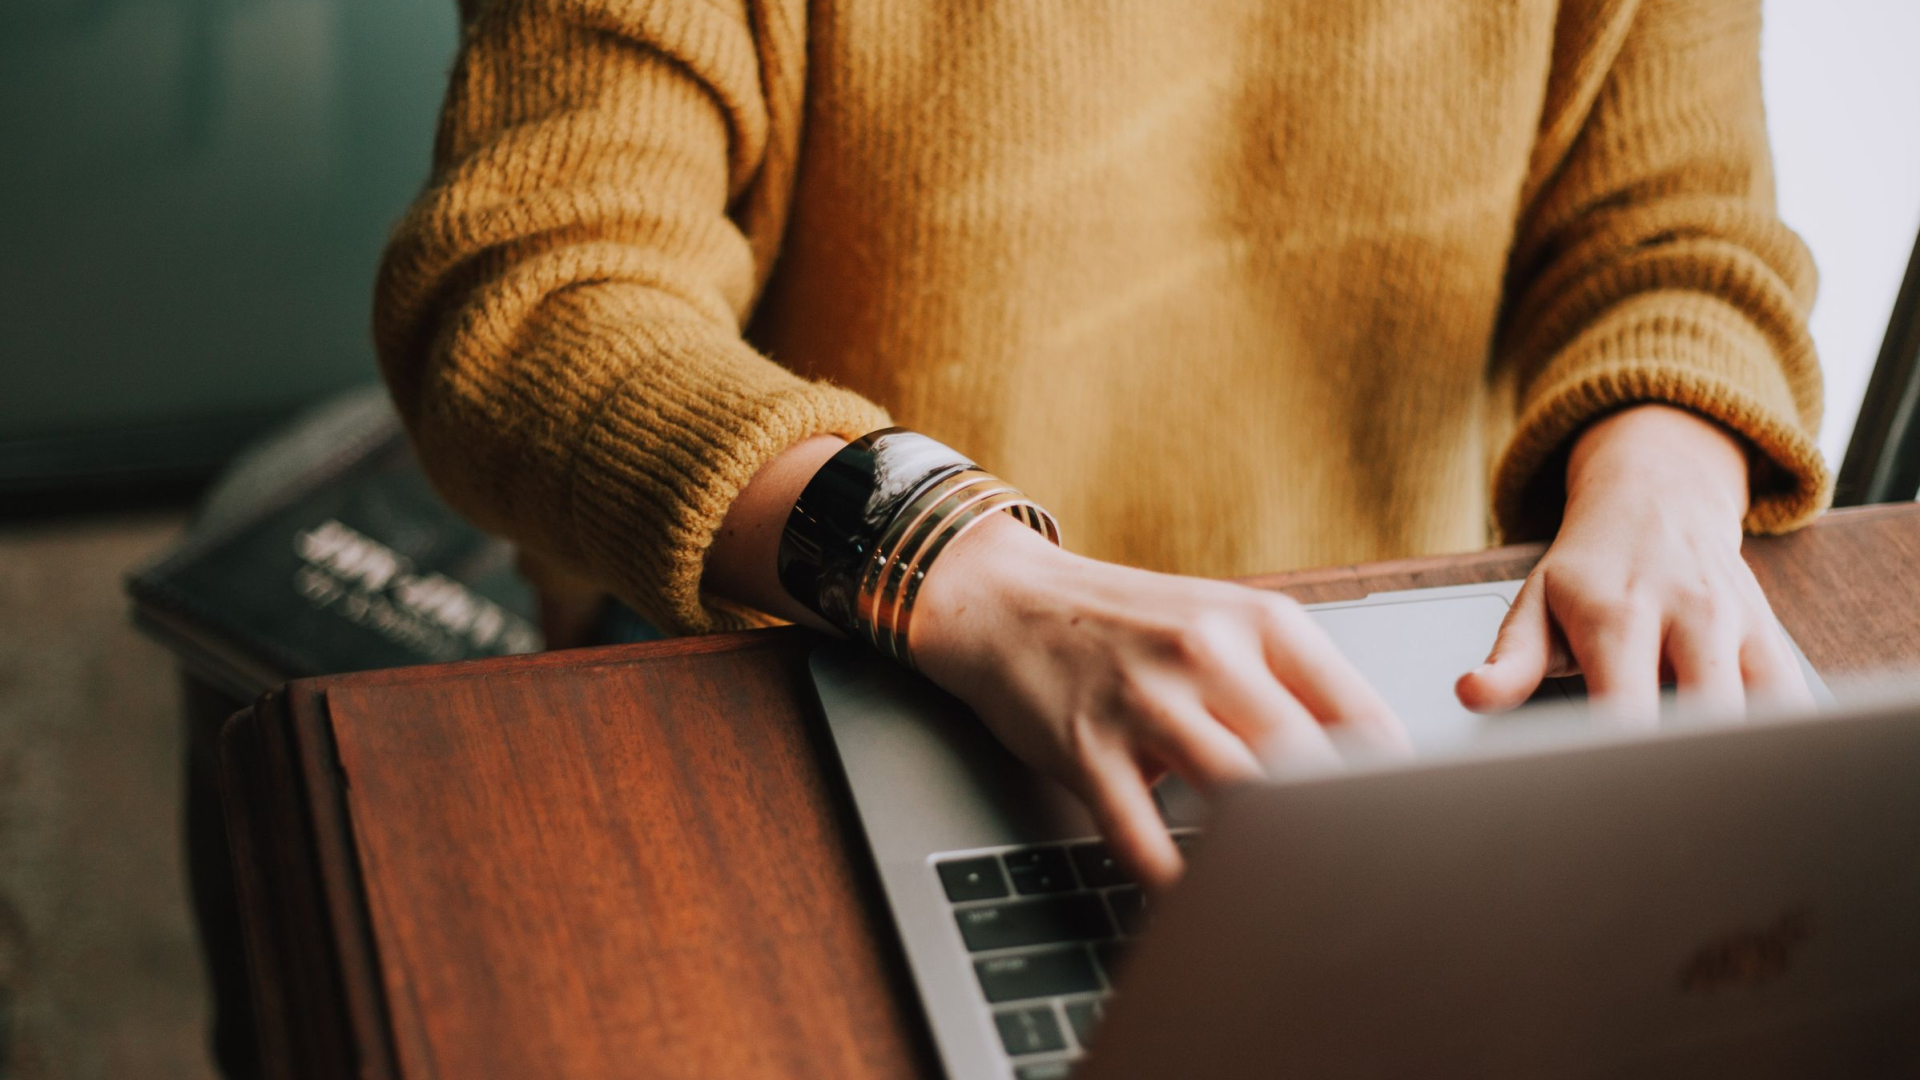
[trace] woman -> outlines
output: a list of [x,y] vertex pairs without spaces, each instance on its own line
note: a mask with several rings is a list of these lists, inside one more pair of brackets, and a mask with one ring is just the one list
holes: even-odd
[[[431,473],[457,505],[558,569],[600,583],[662,628],[695,633],[783,617],[867,634],[848,570],[800,542],[833,484],[809,485],[831,458],[854,483],[892,467],[859,438],[895,423],[960,449],[1053,513],[1076,554],[1008,514],[982,515],[926,563],[905,647],[921,671],[968,702],[1014,751],[1076,789],[1128,864],[1154,885],[1176,877],[1179,858],[1154,812],[1148,784],[1168,768],[1204,788],[1260,773],[1262,762],[1328,754],[1328,725],[1389,743],[1401,737],[1385,706],[1291,602],[1207,578],[1483,546],[1490,536],[1553,538],[1488,657],[1457,689],[1478,710],[1519,704],[1547,674],[1579,668],[1597,698],[1644,713],[1666,670],[1684,691],[1721,704],[1806,691],[1738,550],[1743,530],[1786,530],[1819,511],[1829,484],[1814,444],[1821,382],[1804,326],[1814,278],[1805,250],[1775,216],[1757,77],[1758,0],[1467,3],[841,3],[751,0],[742,7],[629,0],[473,0],[440,134],[433,180],[396,234],[381,274],[377,334],[387,378]],[[869,551],[889,522],[855,516],[833,543]],[[961,468],[957,454],[919,443],[937,467]]]

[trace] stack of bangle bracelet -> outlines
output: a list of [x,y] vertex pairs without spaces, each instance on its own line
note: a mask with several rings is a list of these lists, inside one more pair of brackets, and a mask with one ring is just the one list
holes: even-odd
[[788,592],[831,624],[868,643],[883,656],[912,667],[909,639],[915,601],[930,568],[952,542],[996,512],[1006,512],[1058,545],[1058,525],[1049,513],[1016,489],[937,441],[903,429],[891,428],[869,434],[843,448],[810,481],[791,513],[779,549],[778,575]]

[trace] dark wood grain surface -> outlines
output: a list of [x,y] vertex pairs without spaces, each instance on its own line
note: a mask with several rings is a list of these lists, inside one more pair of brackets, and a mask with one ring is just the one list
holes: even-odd
[[[235,720],[227,734],[229,796],[262,1001],[280,1075],[430,1078],[891,1077],[939,1074],[846,798],[836,782],[805,672],[806,633],[775,630],[307,681]],[[1920,506],[1843,511],[1788,539],[1750,541],[1748,555],[1791,632],[1825,674],[1920,664]],[[1375,591],[1523,577],[1539,549],[1511,548],[1464,556],[1322,570],[1257,579],[1307,601],[1353,598]]]

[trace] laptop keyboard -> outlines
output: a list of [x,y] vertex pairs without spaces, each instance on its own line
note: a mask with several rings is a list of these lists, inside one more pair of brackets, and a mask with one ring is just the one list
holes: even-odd
[[[1062,1080],[1084,1052],[1101,1016],[1129,940],[1144,930],[1150,913],[1145,895],[1120,868],[1103,842],[1091,840],[935,857],[934,867],[970,956],[976,980],[1017,1080]],[[1180,830],[1173,835],[1182,849],[1189,846],[1198,833]]]

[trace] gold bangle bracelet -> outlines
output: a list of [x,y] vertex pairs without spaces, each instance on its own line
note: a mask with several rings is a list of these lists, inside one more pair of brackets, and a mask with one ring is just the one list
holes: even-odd
[[887,582],[890,587],[879,592],[875,619],[872,624],[875,648],[883,654],[908,665],[906,637],[901,625],[910,619],[910,610],[902,602],[911,594],[917,594],[918,584],[936,554],[949,543],[956,530],[995,510],[1001,509],[1022,497],[1017,490],[990,477],[990,482],[953,492],[929,515],[930,521],[899,550]]
[[877,651],[886,652],[881,646],[882,634],[876,627],[889,621],[887,602],[895,592],[910,556],[922,546],[921,540],[929,529],[937,529],[944,516],[940,509],[965,491],[998,482],[990,474],[974,469],[946,479],[934,485],[898,514],[875,547],[861,578],[855,608],[857,628]]
[[937,556],[955,539],[995,512],[1007,512],[1057,545],[1059,541],[1058,523],[1039,505],[1014,488],[983,470],[971,469],[938,482],[901,509],[874,548],[860,578],[855,609],[857,629],[877,651],[912,668],[910,633],[914,601]]
[[897,574],[903,557],[920,546],[914,537],[941,505],[958,492],[983,484],[998,483],[997,478],[976,468],[967,470],[933,484],[897,513],[884,530],[863,568],[858,584],[855,607],[856,620],[866,628],[878,617],[877,606],[880,598],[897,586]]
[[953,541],[993,513],[1005,511],[1058,545],[1059,529],[1051,515],[1005,481],[973,466],[932,483],[893,514],[874,544],[857,578],[853,603],[853,629],[879,653],[910,667],[914,666],[909,643],[914,601],[934,561]]
[[[956,511],[946,525],[909,570],[895,604],[898,614],[890,629],[893,654],[906,666],[913,667],[909,646],[911,624],[917,595],[936,559],[949,544],[996,512],[1017,510],[1022,507],[1037,510],[1038,506],[1015,490],[1010,490]],[[1044,528],[1041,533],[1057,544],[1057,531]],[[1023,518],[1016,512],[1016,519]]]

